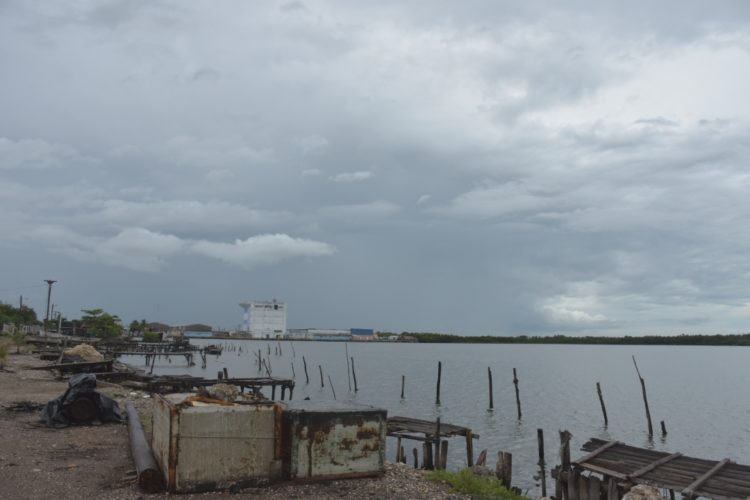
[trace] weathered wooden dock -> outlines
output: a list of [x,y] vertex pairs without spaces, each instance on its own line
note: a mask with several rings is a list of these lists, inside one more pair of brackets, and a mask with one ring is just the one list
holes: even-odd
[[[401,445],[402,439],[420,441],[424,443],[423,448],[425,468],[432,468],[433,464],[439,468],[444,468],[447,456],[447,442],[442,439],[451,437],[462,436],[466,438],[467,461],[469,466],[473,466],[473,439],[478,439],[480,435],[474,434],[470,428],[441,422],[439,418],[435,422],[408,417],[394,416],[387,419],[387,436],[397,437],[397,461],[406,461]],[[433,456],[431,447],[434,443],[435,451]]]
[[188,392],[201,387],[205,387],[214,385],[218,383],[223,383],[239,387],[242,391],[249,390],[257,392],[264,387],[270,387],[272,392],[271,399],[275,401],[277,387],[281,388],[281,400],[285,399],[288,390],[289,400],[293,398],[293,390],[296,383],[291,379],[272,377],[238,378],[207,379],[200,377],[186,376],[157,376],[144,378],[143,381],[147,390],[151,392],[165,393],[170,392]]
[[[750,466],[737,464],[727,458],[716,461],[685,456],[680,453],[668,453],[631,446],[617,441],[609,441],[593,438],[583,445],[582,450],[589,453],[571,463],[565,456],[561,456],[563,464],[553,473],[557,479],[556,491],[558,499],[573,500],[599,500],[603,498],[613,500],[621,498],[623,493],[638,483],[669,490],[672,499],[677,492],[685,499],[700,497],[719,499],[750,499]],[[591,475],[583,475],[586,471],[600,474],[602,478]]]

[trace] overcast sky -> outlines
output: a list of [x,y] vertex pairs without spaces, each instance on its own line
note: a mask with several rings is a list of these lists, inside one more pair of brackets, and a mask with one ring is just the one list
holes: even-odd
[[288,302],[288,327],[348,327],[472,334],[655,334],[750,332],[750,3],[743,1],[378,1],[0,1],[0,301],[17,303],[20,294],[44,316],[47,278],[56,280],[52,300],[67,317],[79,317],[81,308],[100,307],[121,317],[178,324],[201,322],[232,329],[242,321],[241,300],[279,299]]

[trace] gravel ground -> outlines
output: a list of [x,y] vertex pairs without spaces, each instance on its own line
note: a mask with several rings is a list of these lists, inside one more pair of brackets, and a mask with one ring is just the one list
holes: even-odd
[[[114,424],[48,429],[39,420],[38,411],[42,405],[63,393],[67,386],[67,381],[57,380],[49,371],[36,371],[27,369],[45,364],[32,355],[11,355],[7,365],[8,371],[0,371],[0,474],[2,488],[0,494],[3,499],[136,499],[165,498],[170,495],[148,495],[140,492],[135,483],[135,473],[129,451],[126,424]],[[377,478],[344,480],[310,484],[283,483],[263,488],[247,489],[235,494],[220,492],[196,495],[179,495],[182,499],[203,498],[239,498],[290,499],[296,498],[319,499],[360,498],[381,499],[387,498],[408,499],[465,499],[470,497],[450,493],[447,486],[425,480],[422,472],[402,464],[387,464],[385,476]],[[101,383],[98,390],[120,401],[122,410],[124,397],[131,397],[142,415],[150,414],[151,400],[118,385]]]

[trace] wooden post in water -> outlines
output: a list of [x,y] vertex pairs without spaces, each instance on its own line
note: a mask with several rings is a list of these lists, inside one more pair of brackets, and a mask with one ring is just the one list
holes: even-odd
[[668,434],[666,428],[664,420],[663,420],[659,423],[661,424],[662,436],[666,436]]
[[486,461],[487,451],[487,449],[483,449],[478,456],[476,463],[477,466],[484,466]]
[[258,370],[261,371],[262,371],[263,366],[262,363],[262,358],[261,349],[258,349]]
[[542,497],[547,497],[546,486],[545,456],[544,447],[544,440],[543,429],[539,428],[537,429],[538,443],[538,449],[539,461],[538,463],[540,471],[541,489],[541,493]]
[[229,378],[228,369],[225,367],[223,367],[223,371],[224,377],[227,381]]
[[466,436],[467,463],[468,468],[474,466],[473,457],[473,434],[471,430],[468,430]]
[[653,429],[651,417],[647,398],[645,382],[640,373],[635,359],[634,354],[632,357],[635,368],[640,381],[647,419],[648,429],[648,433],[649,437],[653,437]]
[[521,407],[520,400],[518,382],[519,382],[517,376],[516,368],[513,368],[513,382],[515,387],[515,391],[517,407],[517,414],[519,421],[522,417]]
[[217,374],[217,380],[221,381],[222,379],[223,381],[223,373],[222,371],[218,371]]
[[598,396],[603,414],[605,426],[606,428],[608,425],[608,419],[605,404],[603,398],[601,387],[599,382],[597,382],[596,385]]
[[436,430],[434,444],[434,460],[435,468],[439,470],[441,462],[440,455],[440,445],[441,441],[440,437],[441,427],[441,422],[439,416],[436,421]]
[[447,466],[447,462],[448,448],[449,443],[448,440],[445,440],[441,442],[440,460],[440,469],[445,470],[446,470]]
[[432,447],[432,443],[428,441],[423,443],[423,468],[426,470],[432,470],[433,468]]
[[335,401],[336,399],[336,395],[334,387],[331,380],[330,375],[327,375],[329,382],[330,387],[331,387],[334,399]]
[[353,357],[351,357],[351,367],[354,384],[354,389],[355,393],[359,391],[358,390],[357,380],[355,368],[354,361]]
[[493,389],[492,374],[491,369],[489,366],[487,370],[488,371],[489,393],[489,408],[491,411],[494,407],[493,396]]
[[414,464],[414,468],[417,469],[419,468],[418,454],[418,450],[416,447],[412,449],[413,454]]
[[570,500],[567,485],[571,468],[570,443],[571,435],[567,430],[559,432],[560,440],[560,468],[558,469],[558,473],[555,490],[556,492],[555,498],[558,500]]
[[292,360],[291,364],[293,377],[293,380],[296,379],[296,375],[294,366],[294,362]]
[[438,373],[437,377],[436,394],[436,405],[440,405],[440,391],[441,379],[442,365],[440,360],[438,363]]
[[401,392],[401,399],[404,399],[404,395],[405,379],[405,375],[402,375]]
[[511,488],[512,472],[512,454],[508,452],[500,451],[498,453],[498,460],[496,466],[496,476],[503,486],[507,488]]
[[304,371],[306,379],[306,384],[309,384],[309,379],[308,374],[306,361],[304,355],[303,357],[303,361]]
[[348,351],[348,345],[345,341],[345,353],[347,365],[347,375],[349,391],[351,391],[352,387],[351,386],[350,367],[350,363]]
[[319,365],[320,376],[321,388],[325,387],[324,386],[324,381],[323,376],[322,367],[323,366]]

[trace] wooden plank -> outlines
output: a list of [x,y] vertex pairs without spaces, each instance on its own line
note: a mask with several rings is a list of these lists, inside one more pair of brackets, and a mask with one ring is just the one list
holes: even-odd
[[620,480],[627,480],[627,474],[618,471],[588,463],[579,463],[578,466],[582,467],[588,470],[613,477]]
[[567,478],[567,496],[568,500],[579,500],[578,482],[578,477],[580,473],[577,468],[572,468]]
[[619,500],[619,496],[616,479],[612,478],[609,478],[607,488],[607,500]]
[[618,441],[609,441],[604,445],[595,450],[582,458],[574,462],[574,464],[580,464],[586,462],[588,462],[605,451],[611,448],[616,445],[623,444]]
[[578,485],[578,500],[589,500],[589,478],[582,475],[577,475]]
[[723,467],[730,462],[730,459],[726,458],[717,463],[717,464],[704,474],[698,478],[691,484],[686,488],[682,490],[681,494],[688,498],[692,498],[695,494],[696,490],[704,483],[710,478],[714,475]]
[[643,475],[670,461],[674,459],[682,456],[682,454],[678,452],[667,456],[655,461],[648,465],[642,468],[637,470],[630,474],[628,474],[628,479],[632,480],[633,479]]
[[601,482],[599,478],[595,476],[589,476],[588,481],[589,479],[589,490],[588,494],[589,500],[601,500]]

